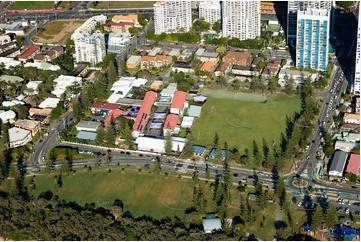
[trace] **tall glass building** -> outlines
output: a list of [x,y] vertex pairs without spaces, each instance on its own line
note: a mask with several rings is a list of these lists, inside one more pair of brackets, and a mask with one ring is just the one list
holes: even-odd
[[318,70],[326,70],[328,62],[328,44],[330,24],[330,12],[327,10],[309,9],[305,11],[298,11],[297,16],[297,33],[296,56],[296,66],[302,68],[310,68]]

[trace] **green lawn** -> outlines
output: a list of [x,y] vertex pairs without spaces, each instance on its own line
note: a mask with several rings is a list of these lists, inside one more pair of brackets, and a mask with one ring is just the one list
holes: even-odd
[[[15,1],[9,8],[9,10],[23,10],[27,9],[30,10],[43,9],[47,9],[54,8],[54,1]],[[64,1],[59,4],[58,7],[63,7],[69,3],[68,1]]]
[[154,3],[157,1],[98,1],[98,3],[96,7],[96,9],[113,9],[132,8],[152,8]]
[[269,96],[266,103],[249,102],[226,99],[220,99],[208,97],[207,101],[203,106],[200,119],[196,120],[192,128],[193,136],[197,145],[203,145],[210,149],[213,145],[213,137],[217,131],[219,138],[219,144],[223,145],[226,140],[229,147],[235,147],[242,151],[247,147],[251,148],[254,139],[258,144],[259,148],[261,148],[263,137],[270,145],[273,140],[279,141],[280,133],[285,131],[285,127],[286,115],[292,116],[294,112],[300,109],[300,102],[298,97],[290,98],[287,95]]

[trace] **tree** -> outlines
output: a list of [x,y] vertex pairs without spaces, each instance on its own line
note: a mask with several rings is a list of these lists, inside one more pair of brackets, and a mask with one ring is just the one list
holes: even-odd
[[213,24],[212,28],[215,32],[220,33],[222,26],[222,24],[221,19],[219,20]]
[[226,51],[227,50],[225,46],[218,46],[220,47],[216,48],[216,52],[221,56],[223,56]]
[[99,145],[103,145],[104,140],[105,136],[105,134],[103,126],[99,126],[96,133],[97,133],[96,138],[96,144]]
[[218,146],[218,144],[219,138],[217,132],[216,132],[214,136],[213,141],[214,146]]
[[153,172],[157,174],[159,174],[161,170],[159,159],[159,157],[157,157],[157,158],[154,162]]
[[114,63],[113,61],[109,61],[106,71],[106,76],[108,80],[109,85],[111,85],[117,80],[117,76],[116,67],[115,69]]
[[106,130],[106,137],[105,135],[106,140],[106,144],[109,148],[110,147],[114,146],[116,134],[114,129],[112,125],[110,124],[108,124],[108,126]]
[[325,225],[330,228],[331,228],[335,225],[338,224],[338,219],[337,210],[334,204],[333,203],[329,203],[324,215],[325,219]]
[[128,147],[128,148],[132,146],[133,142],[133,138],[131,129],[127,123],[124,127],[123,136],[124,140],[125,138],[125,143]]
[[73,117],[76,120],[80,120],[82,114],[82,110],[80,102],[76,99],[74,98],[72,101]]
[[286,194],[286,187],[284,182],[284,178],[281,176],[279,176],[277,181],[276,190],[277,191],[275,191],[277,195],[280,199],[281,203],[282,204],[285,198]]
[[236,79],[235,79],[232,84],[232,86],[235,91],[239,91],[240,89],[240,81]]
[[164,150],[165,148],[165,153],[171,153],[172,151],[173,144],[171,134],[169,130],[166,130],[165,137],[165,143]]
[[321,206],[317,206],[315,211],[312,216],[312,228],[315,230],[320,229],[324,222],[324,216],[323,211]]
[[150,19],[151,18],[147,15],[143,14],[138,14],[138,21],[140,25],[144,28],[148,23]]
[[185,145],[184,148],[182,155],[183,158],[188,158],[192,156],[194,152],[193,149],[193,141],[194,143],[192,133],[189,133],[187,136],[187,140]]
[[290,96],[293,94],[293,89],[294,81],[292,77],[291,76],[287,83],[285,89],[285,93]]
[[336,1],[336,3],[337,7],[338,7],[342,8],[348,12],[350,11],[355,4],[355,1]]
[[189,82],[185,80],[181,80],[183,81],[178,82],[177,86],[177,90],[180,91],[188,92],[191,88],[191,86]]
[[270,78],[268,82],[268,89],[271,93],[272,95],[275,90],[276,90],[278,82],[277,77],[273,76],[275,77]]
[[207,163],[206,166],[206,177],[208,181],[211,177],[211,176],[210,170]]
[[64,53],[53,60],[53,63],[61,68],[67,72],[72,72],[74,69],[74,63],[73,59],[70,54],[71,53]]
[[257,166],[261,164],[262,162],[262,155],[259,150],[258,146],[255,140],[253,140],[253,155],[254,161]]

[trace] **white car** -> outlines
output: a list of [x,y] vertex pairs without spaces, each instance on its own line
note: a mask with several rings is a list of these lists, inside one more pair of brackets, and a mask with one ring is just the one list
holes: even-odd
[[349,208],[346,208],[345,213],[348,214],[349,214],[350,211]]
[[302,206],[302,202],[300,201],[298,204],[299,208],[300,207]]

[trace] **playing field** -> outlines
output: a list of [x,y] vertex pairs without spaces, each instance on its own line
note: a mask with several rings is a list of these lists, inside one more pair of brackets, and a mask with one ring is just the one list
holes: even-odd
[[96,9],[113,9],[132,8],[152,8],[154,3],[157,1],[98,1],[98,4],[96,5]]
[[73,32],[86,21],[82,20],[72,20],[70,21],[55,21],[51,22],[45,26],[45,28],[40,30],[32,39],[34,41],[40,43],[64,44],[65,44],[67,39],[69,39]]
[[205,146],[209,149],[213,147],[213,137],[217,131],[219,138],[219,143],[222,147],[226,140],[229,147],[235,147],[242,152],[246,147],[251,148],[253,140],[257,142],[259,147],[261,147],[263,137],[270,145],[273,140],[279,141],[280,133],[285,131],[285,127],[286,115],[290,116],[296,111],[300,109],[300,103],[299,98],[290,98],[285,95],[280,95],[276,96],[271,96],[267,98],[267,102],[261,102],[239,101],[232,99],[223,99],[208,97],[207,101],[203,106],[200,119],[196,120],[192,128],[193,136],[196,144]]
[[[54,8],[54,1],[15,1],[10,7],[9,5],[9,10],[23,10],[27,9],[28,10],[45,9],[49,9]],[[68,1],[64,1],[59,4],[58,7],[63,7],[69,3]]]

